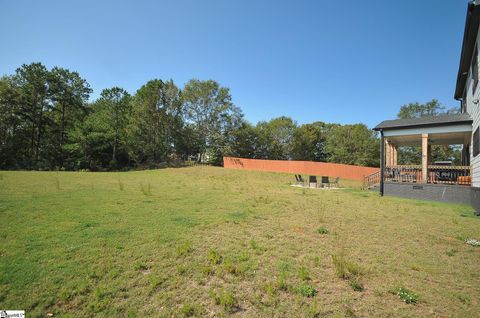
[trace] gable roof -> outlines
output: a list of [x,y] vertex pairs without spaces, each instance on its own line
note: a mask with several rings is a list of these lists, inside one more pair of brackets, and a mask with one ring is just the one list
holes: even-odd
[[383,121],[374,128],[376,131],[393,129],[406,128],[420,127],[435,126],[440,126],[460,124],[471,124],[473,121],[468,113],[460,113],[458,114],[453,114],[434,116],[428,116],[417,118],[403,119],[387,120]]
[[461,99],[463,94],[471,62],[472,56],[473,55],[479,26],[480,22],[480,5],[475,1],[468,2],[464,34],[461,54],[460,57],[460,62],[457,77],[456,87],[454,97],[456,99]]

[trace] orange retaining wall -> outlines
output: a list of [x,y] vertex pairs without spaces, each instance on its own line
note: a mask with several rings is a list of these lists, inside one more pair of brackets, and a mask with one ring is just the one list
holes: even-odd
[[377,172],[379,168],[366,167],[360,166],[340,164],[320,162],[304,161],[269,160],[249,159],[230,157],[224,157],[224,168],[236,169],[275,172],[282,172],[296,174],[306,174],[320,176],[324,176],[339,177],[345,179],[357,180],[362,181],[364,176]]

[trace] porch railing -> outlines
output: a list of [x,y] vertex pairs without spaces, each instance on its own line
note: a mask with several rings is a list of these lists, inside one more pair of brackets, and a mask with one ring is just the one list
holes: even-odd
[[428,183],[445,184],[450,184],[471,185],[471,181],[470,166],[450,166],[428,165]]
[[365,190],[370,188],[380,183],[380,175],[381,177],[380,171],[378,171],[374,173],[363,177],[363,184],[362,188]]
[[[435,184],[448,184],[471,185],[470,166],[449,166],[429,165],[427,168],[427,182]],[[386,166],[385,169],[384,180],[394,182],[422,183],[422,165],[397,165],[395,166]]]

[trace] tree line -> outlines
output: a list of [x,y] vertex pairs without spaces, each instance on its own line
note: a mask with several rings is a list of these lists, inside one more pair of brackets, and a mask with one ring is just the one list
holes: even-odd
[[291,118],[281,117],[253,125],[245,120],[241,109],[234,104],[229,89],[212,80],[191,79],[181,89],[171,80],[153,79],[144,84],[132,95],[120,87],[104,88],[96,100],[89,102],[92,91],[87,81],[76,72],[58,66],[49,69],[40,63],[23,64],[14,73],[0,78],[0,169],[76,170],[86,169],[94,171],[136,168],[152,168],[187,160],[194,160],[221,165],[223,156],[235,156],[248,158],[322,161],[369,166],[379,166],[379,145],[377,135],[364,124],[345,125],[316,122],[299,125]]

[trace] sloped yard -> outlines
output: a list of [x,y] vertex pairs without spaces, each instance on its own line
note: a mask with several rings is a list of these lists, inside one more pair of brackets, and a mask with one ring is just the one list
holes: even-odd
[[125,317],[175,316],[302,317],[392,317],[433,316],[476,317],[480,311],[480,248],[465,244],[467,238],[480,239],[480,219],[473,216],[471,207],[382,197],[370,192],[362,192],[354,182],[340,183],[353,188],[340,191],[319,191],[290,187],[293,175],[239,171],[208,167],[193,167],[152,171],[117,173],[21,172],[0,172],[0,286],[0,309],[24,309],[30,317],[44,317],[50,312],[56,317],[110,316]]

